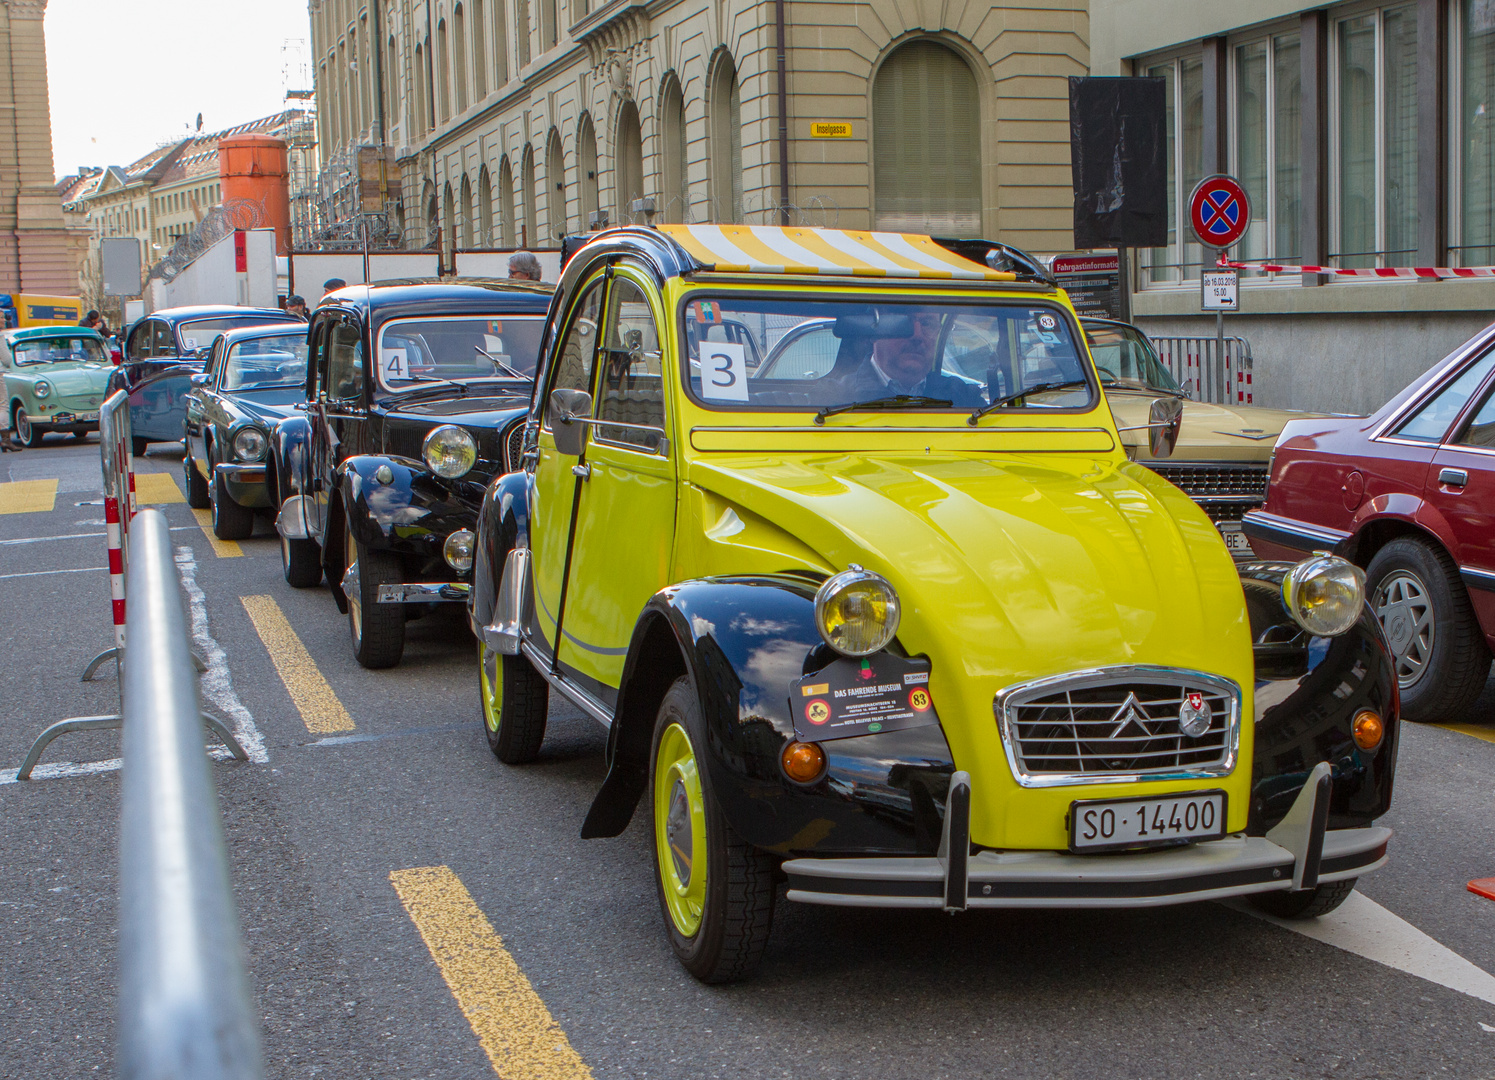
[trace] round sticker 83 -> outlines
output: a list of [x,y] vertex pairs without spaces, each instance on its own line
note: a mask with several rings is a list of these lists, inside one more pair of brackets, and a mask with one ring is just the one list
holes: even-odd
[[918,712],[928,711],[932,704],[931,698],[927,689],[923,687],[916,687],[910,691],[908,700],[911,708]]

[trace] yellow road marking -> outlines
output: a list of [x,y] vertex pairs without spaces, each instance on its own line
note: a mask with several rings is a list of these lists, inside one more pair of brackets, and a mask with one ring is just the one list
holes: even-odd
[[1451,723],[1435,725],[1451,731],[1462,733],[1480,740],[1495,743],[1495,727],[1477,725],[1455,724]]
[[155,473],[146,473],[136,472],[135,477],[136,505],[145,505],[186,502],[173,474],[167,472]]
[[0,483],[0,514],[13,514],[51,511],[54,507],[58,484],[56,479]]
[[259,636],[265,645],[278,673],[309,731],[318,735],[355,730],[355,723],[334,693],[274,599],[267,595],[242,597],[242,602]]
[[393,871],[389,878],[495,1070],[505,1080],[569,1080],[593,1076],[461,881],[446,865]]
[[193,509],[193,514],[215,554],[220,557],[236,557],[244,554],[240,545],[234,541],[225,541],[218,538],[212,531],[211,511],[206,509]]

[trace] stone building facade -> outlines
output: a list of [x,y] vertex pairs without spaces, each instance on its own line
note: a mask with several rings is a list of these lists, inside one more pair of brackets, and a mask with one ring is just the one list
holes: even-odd
[[[1000,4],[954,0],[719,0],[310,0],[319,137],[325,163],[362,159],[367,199],[328,213],[385,213],[406,247],[544,247],[600,223],[643,222],[635,200],[652,199],[659,220],[813,224],[851,228],[879,227],[997,237],[1037,251],[1064,251],[1071,245],[1066,77],[1088,71],[1086,0],[1032,0]],[[781,111],[777,43],[780,10],[786,33]]]

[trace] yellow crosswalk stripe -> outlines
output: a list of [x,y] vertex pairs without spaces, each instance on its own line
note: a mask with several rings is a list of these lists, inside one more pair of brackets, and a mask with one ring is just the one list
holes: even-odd
[[171,472],[149,473],[136,472],[135,477],[136,505],[147,505],[185,502],[185,498]]
[[389,879],[498,1075],[506,1080],[591,1080],[590,1071],[457,875],[445,865],[393,871]]
[[212,531],[211,511],[206,509],[193,509],[193,514],[215,554],[220,557],[235,557],[244,555],[242,547],[235,541],[225,541],[218,538]]
[[0,514],[14,514],[51,511],[54,507],[58,484],[56,479],[20,481],[0,483]]
[[1458,732],[1485,741],[1495,743],[1495,726],[1489,726],[1449,723],[1436,725],[1450,731]]
[[242,597],[242,602],[259,636],[266,647],[279,675],[309,731],[317,735],[355,730],[354,722],[327,682],[274,599],[267,595]]

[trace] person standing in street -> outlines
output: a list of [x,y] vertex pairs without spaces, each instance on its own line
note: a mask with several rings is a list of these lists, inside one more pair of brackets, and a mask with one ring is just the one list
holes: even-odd
[[304,298],[298,295],[292,295],[287,298],[284,311],[297,317],[303,321],[309,321],[309,313]]
[[510,280],[523,280],[542,281],[542,272],[539,262],[535,255],[526,251],[519,251],[511,255],[508,264],[508,276]]
[[324,282],[323,287],[323,299],[328,294],[339,289],[345,288],[347,284],[345,280],[340,278],[332,278]]

